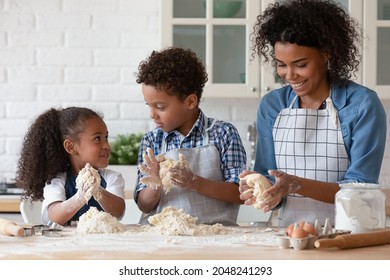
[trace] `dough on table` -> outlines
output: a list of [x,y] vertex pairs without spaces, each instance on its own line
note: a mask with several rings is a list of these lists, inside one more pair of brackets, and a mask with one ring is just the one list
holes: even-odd
[[253,191],[253,195],[256,199],[253,205],[255,208],[259,209],[260,207],[261,202],[265,201],[264,200],[263,195],[262,197],[264,191],[272,186],[265,176],[255,173],[253,174],[249,174],[244,177],[243,180],[245,180],[250,189],[246,190],[248,191],[246,192]]
[[90,209],[80,217],[77,226],[76,232],[79,233],[88,234],[99,233],[97,234],[104,233],[116,233],[123,232],[125,229],[123,225],[119,222],[117,218],[106,212],[100,211],[95,207],[90,207]]
[[177,209],[173,207],[165,207],[162,212],[154,215],[148,218],[149,223],[153,226],[155,226],[151,229],[159,231],[163,235],[186,235],[190,236],[199,235],[203,235],[224,234],[224,226],[218,223],[213,225],[199,224],[196,223],[198,218],[185,213],[182,209]]

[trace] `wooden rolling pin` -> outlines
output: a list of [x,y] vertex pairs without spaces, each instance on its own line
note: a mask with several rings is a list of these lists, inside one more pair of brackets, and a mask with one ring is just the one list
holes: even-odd
[[320,239],[316,240],[314,244],[316,248],[324,248],[337,247],[341,249],[358,248],[362,247],[375,246],[387,244],[390,244],[390,230],[382,230],[378,231],[375,231],[367,233],[347,234],[343,235],[339,235],[333,238]]
[[0,233],[4,235],[12,236],[21,237],[25,235],[24,228],[9,220],[8,220],[1,218],[0,219]]

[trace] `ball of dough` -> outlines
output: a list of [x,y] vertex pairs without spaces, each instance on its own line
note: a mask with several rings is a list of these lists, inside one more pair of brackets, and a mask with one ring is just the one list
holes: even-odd
[[99,193],[101,180],[98,170],[94,169],[89,163],[87,163],[84,168],[80,170],[78,175],[76,179],[76,187],[77,189],[81,189],[84,193],[84,197],[86,201],[87,203],[93,194],[95,194],[98,195],[97,199],[100,199],[100,191]]
[[165,158],[165,160],[161,162],[160,163],[160,169],[159,176],[160,174],[161,183],[163,187],[163,190],[167,193],[170,191],[174,184],[171,179],[171,178],[169,170],[173,168],[181,168],[181,167],[185,168],[189,168],[189,164],[187,160],[174,160],[169,158]]
[[255,173],[257,174],[250,174],[246,176],[243,178],[246,182],[249,187],[253,190],[253,194],[256,200],[253,204],[254,207],[259,209],[260,207],[260,203],[264,201],[264,199],[262,196],[264,191],[272,186],[265,176]]

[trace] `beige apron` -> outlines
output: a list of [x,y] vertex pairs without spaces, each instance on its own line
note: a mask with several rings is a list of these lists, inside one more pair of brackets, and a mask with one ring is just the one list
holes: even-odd
[[[288,108],[282,110],[279,114],[275,122],[273,130],[273,135],[275,146],[275,150],[276,164],[278,169],[292,175],[315,180],[327,182],[336,182],[342,179],[349,165],[349,160],[346,152],[337,113],[330,96],[326,101],[326,110],[306,109],[291,109],[298,96],[296,96]],[[330,204],[311,199],[297,194],[289,194],[285,203],[279,211],[279,226],[285,226],[301,220],[305,220],[313,223],[317,218],[323,226],[326,218],[330,218],[332,225],[334,222],[334,204]]]
[[[194,217],[198,217],[198,223],[209,224],[220,223],[224,225],[237,225],[236,221],[239,209],[239,205],[218,200],[207,197],[193,190],[185,188],[173,186],[170,191],[166,194],[162,192],[160,201],[157,207],[149,214],[142,214],[140,223],[147,224],[147,218],[154,214],[159,213],[169,205],[178,209],[182,209],[188,214]],[[179,153],[183,153],[190,165],[191,171],[195,174],[207,179],[220,181],[224,180],[221,170],[221,163],[220,154],[215,146],[209,144],[209,137],[207,131],[213,127],[215,121],[210,127],[206,129],[203,135],[204,142],[204,146],[187,149],[182,148],[169,150],[171,151],[166,152],[167,146],[165,140],[162,145],[161,152],[166,156],[164,157],[179,160]],[[207,127],[208,119],[205,117],[205,127]]]

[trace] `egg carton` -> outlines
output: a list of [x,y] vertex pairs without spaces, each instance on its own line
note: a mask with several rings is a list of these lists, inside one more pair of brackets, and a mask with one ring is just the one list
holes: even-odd
[[326,238],[333,238],[338,235],[347,234],[351,233],[351,231],[337,230],[332,228],[330,224],[329,219],[326,219],[324,227],[320,227],[316,219],[315,226],[316,230],[321,234],[315,235],[310,234],[306,237],[300,238],[293,238],[288,236],[285,231],[276,234],[277,242],[280,248],[285,248],[283,249],[292,248],[299,250],[307,249],[311,249],[315,248],[314,244],[316,240]]

